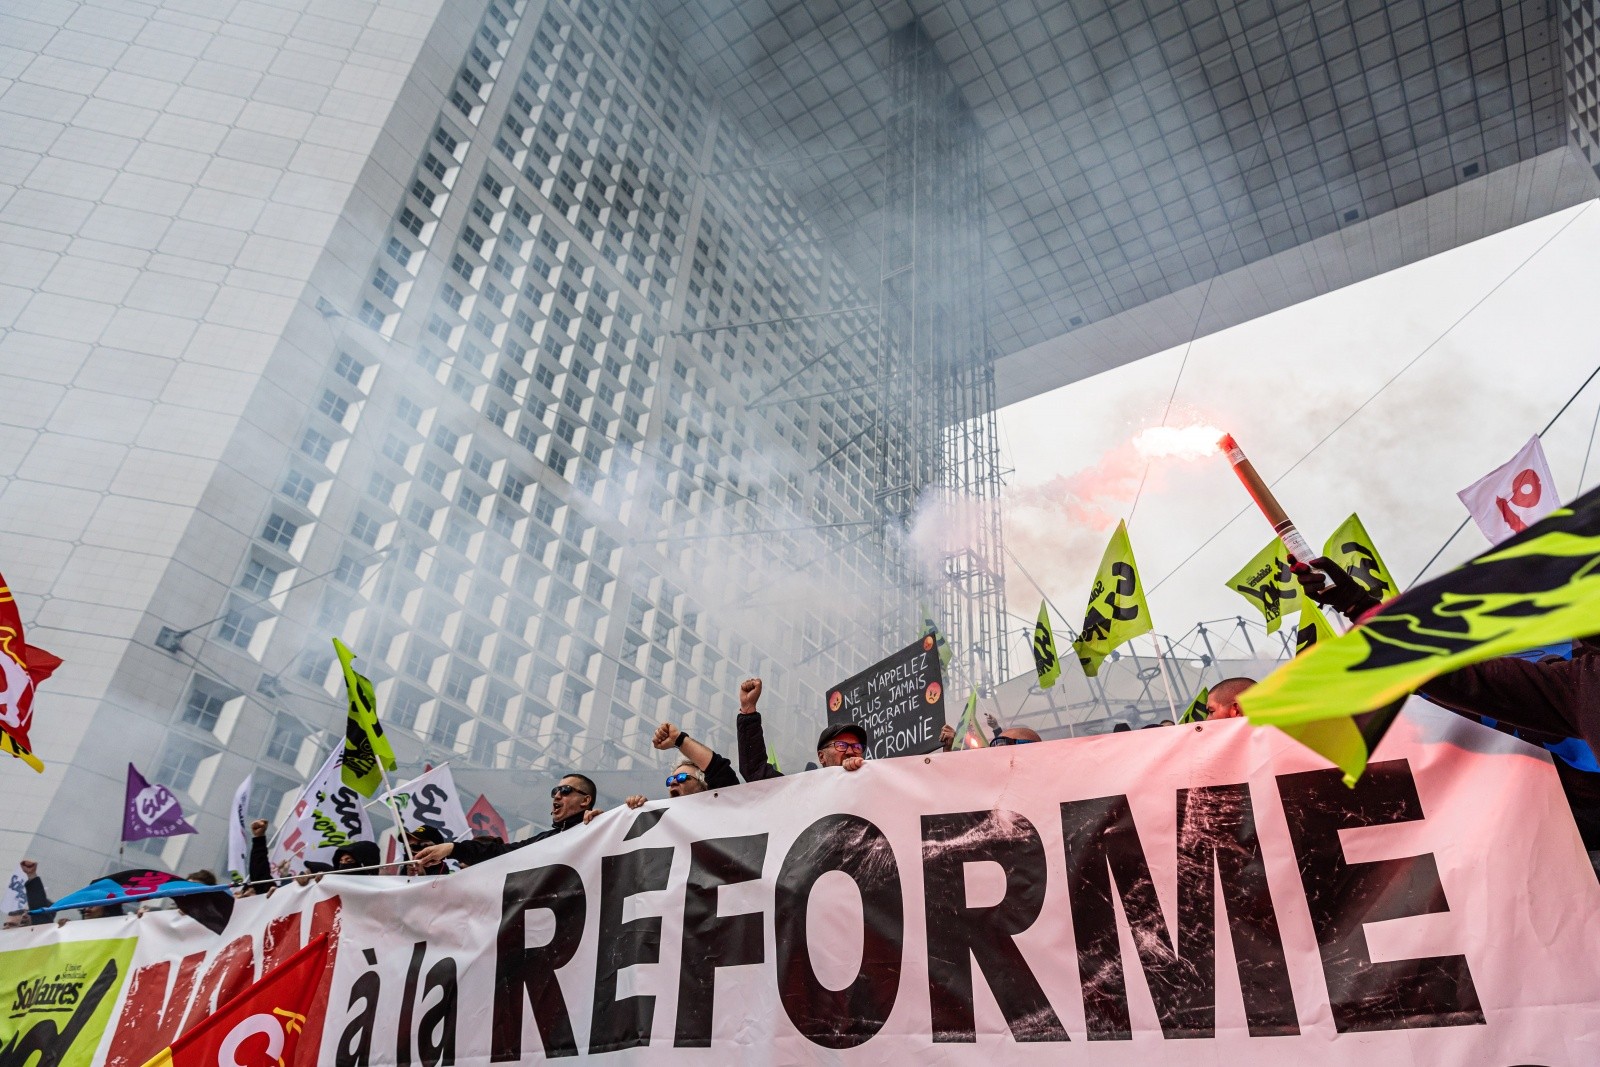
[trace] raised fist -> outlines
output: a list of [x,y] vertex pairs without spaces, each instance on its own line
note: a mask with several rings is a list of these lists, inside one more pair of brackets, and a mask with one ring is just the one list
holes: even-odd
[[671,748],[679,733],[678,728],[670,722],[662,722],[655,731],[652,740],[653,747],[658,750],[665,750]]
[[20,862],[19,866],[28,879],[34,878],[37,873],[37,861],[25,859]]
[[739,689],[740,713],[747,713],[754,712],[763,690],[763,684],[761,678],[750,678],[742,682]]
[[264,819],[256,819],[250,825],[250,829],[252,837],[264,837],[268,826],[268,821]]

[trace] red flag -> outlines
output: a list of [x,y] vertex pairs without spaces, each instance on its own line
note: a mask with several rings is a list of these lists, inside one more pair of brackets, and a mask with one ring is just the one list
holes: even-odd
[[480,795],[467,814],[467,820],[474,837],[489,836],[496,837],[503,841],[509,841],[508,828],[504,820],[484,795]]
[[49,677],[62,662],[59,658],[37,647],[30,648],[25,642],[22,622],[14,598],[4,579],[0,576],[0,750],[23,760],[36,771],[42,773],[44,764],[33,754],[29,735],[32,719],[32,707],[36,686]]
[[295,1062],[296,1046],[315,1002],[320,978],[327,961],[330,940],[322,934],[244,991],[238,994],[149,1060],[143,1067],[215,1067],[222,1064],[237,1067],[276,1067]]

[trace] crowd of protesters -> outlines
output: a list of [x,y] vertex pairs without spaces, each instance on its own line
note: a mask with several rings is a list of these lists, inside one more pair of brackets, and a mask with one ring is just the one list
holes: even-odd
[[[1418,691],[1427,699],[1460,715],[1503,728],[1535,743],[1553,743],[1572,738],[1600,744],[1600,644],[1578,640],[1571,658],[1490,660],[1437,678]],[[357,840],[335,851],[330,864],[307,862],[299,873],[274,872],[268,860],[267,820],[252,823],[248,877],[231,891],[173,898],[176,910],[219,933],[233,912],[234,897],[270,892],[292,880],[301,884],[331,874],[374,875],[382,873],[441,874],[486,861],[584,825],[600,814],[596,784],[587,775],[565,773],[551,789],[550,827],[517,842],[486,836],[452,841],[431,827],[407,833],[408,863],[384,865],[376,843]],[[737,772],[729,759],[670,722],[660,723],[651,741],[655,750],[679,754],[665,781],[667,797],[675,798],[783,776],[770,757],[758,704],[764,687],[760,678],[750,678],[740,684],[737,723]],[[1334,562],[1320,558],[1295,568],[1308,597],[1359,624],[1378,607],[1378,601]],[[1600,851],[1600,775],[1581,771],[1557,758],[1556,766],[1586,848]],[[864,725],[845,723],[826,726],[816,738],[816,760],[805,769],[838,767],[849,773],[862,768],[873,739]],[[51,906],[35,862],[25,859],[20,866],[28,910],[7,914],[4,928],[62,920],[39,916]],[[1209,720],[1240,717],[1239,698],[1256,680],[1234,676],[1210,686],[1205,705]],[[1042,736],[1028,727],[1003,728],[990,716],[990,747],[1039,743]],[[123,906],[81,908],[84,919],[125,913]],[[946,724],[939,737],[941,749],[954,749],[957,730]],[[205,869],[186,876],[190,882],[216,885],[216,875]],[[650,801],[639,793],[625,798],[627,808],[639,808]],[[1128,723],[1116,723],[1115,732],[1131,730]],[[1168,719],[1145,728],[1172,725]]]

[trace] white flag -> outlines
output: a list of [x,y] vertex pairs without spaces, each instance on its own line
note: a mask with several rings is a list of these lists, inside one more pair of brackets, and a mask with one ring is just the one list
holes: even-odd
[[1558,493],[1539,439],[1536,435],[1510,460],[1457,494],[1491,544],[1499,544],[1545,517],[1559,505]]
[[414,831],[424,826],[438,829],[447,841],[471,839],[472,835],[458,792],[447,764],[437,767],[410,781],[400,785],[379,797],[393,808],[407,831]]
[[358,840],[375,841],[375,835],[361,796],[351,787],[341,782],[342,740],[306,786],[297,800],[272,855],[274,867],[287,859],[291,873],[303,870],[306,862],[332,863],[333,854],[339,848]]
[[228,874],[231,883],[236,886],[248,881],[251,843],[247,814],[252,788],[253,778],[253,774],[247,776],[237,789],[231,810],[228,831]]
[[11,876],[7,884],[5,898],[5,912],[10,913],[20,912],[28,910],[27,896],[25,886],[28,879],[20,865]]

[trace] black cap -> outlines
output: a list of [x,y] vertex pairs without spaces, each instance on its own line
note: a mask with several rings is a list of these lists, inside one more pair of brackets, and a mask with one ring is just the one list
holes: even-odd
[[854,733],[861,741],[864,748],[870,748],[871,738],[869,731],[865,727],[852,723],[843,723],[829,726],[823,729],[818,738],[817,749],[820,750],[841,735],[847,733]]

